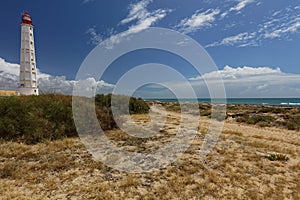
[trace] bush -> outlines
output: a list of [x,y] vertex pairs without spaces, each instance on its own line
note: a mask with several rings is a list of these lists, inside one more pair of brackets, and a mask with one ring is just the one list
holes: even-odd
[[237,118],[236,122],[244,122],[249,124],[253,124],[253,125],[257,124],[261,126],[270,126],[275,120],[276,119],[272,116],[268,115],[255,115],[251,116],[246,114],[241,117]]
[[300,130],[300,116],[288,116],[286,120],[286,125],[289,130]]
[[271,107],[262,107],[261,110],[260,108],[258,112],[263,113],[275,113],[273,114],[285,113],[287,109],[286,108],[282,108],[270,106]]
[[[72,97],[68,96],[53,94],[47,94],[49,95],[31,96],[22,96],[0,97],[0,139],[24,142],[28,144],[32,144],[45,141],[46,140],[54,140],[66,137],[72,137],[77,136],[76,128],[74,123],[72,111]],[[96,95],[96,115],[103,130],[109,130],[117,127],[112,115],[109,102],[111,98],[109,95]],[[131,113],[140,113],[149,111],[147,104],[142,99],[134,99],[131,103]]]
[[148,113],[150,108],[141,98],[136,99],[136,98],[131,97],[129,103],[129,108],[130,114],[139,114]]
[[[97,94],[95,97],[95,104],[101,109],[105,108],[109,108],[111,111],[111,103],[112,97],[115,104],[113,105],[116,106],[119,111],[128,111],[129,108],[129,114],[139,114],[148,113],[150,108],[149,107],[141,98],[137,98],[120,95],[116,95],[112,96],[112,94],[105,95],[101,94]],[[125,103],[129,102],[129,105]]]
[[289,159],[286,155],[280,154],[271,154],[265,157],[267,158],[267,159],[271,161],[288,161]]
[[168,111],[177,112],[181,112],[181,108],[179,103],[162,103],[162,104],[166,109]]
[[71,137],[77,135],[72,116],[71,97],[60,95],[43,95],[39,96],[34,96],[8,97],[0,99],[0,135],[1,139],[19,141],[29,143],[35,143],[43,141],[47,139],[52,140],[64,137]]

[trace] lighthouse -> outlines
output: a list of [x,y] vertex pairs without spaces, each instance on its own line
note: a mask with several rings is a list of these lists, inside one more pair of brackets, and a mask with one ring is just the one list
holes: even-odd
[[37,76],[36,61],[35,56],[34,37],[32,20],[29,14],[26,11],[26,13],[22,15],[21,32],[21,39],[20,60],[20,68],[19,87],[19,91],[20,95],[37,95],[39,94],[37,81]]

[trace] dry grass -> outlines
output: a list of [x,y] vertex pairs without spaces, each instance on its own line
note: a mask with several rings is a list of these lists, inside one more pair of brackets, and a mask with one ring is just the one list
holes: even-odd
[[[12,142],[0,141],[0,199],[300,199],[300,185],[299,181],[300,171],[300,146],[298,142],[300,135],[299,131],[292,131],[275,128],[263,128],[241,124],[233,121],[227,120],[222,134],[217,144],[213,150],[204,160],[200,160],[198,156],[204,136],[210,123],[208,118],[202,117],[199,133],[190,147],[178,160],[163,169],[149,173],[133,174],[117,171],[104,165],[100,162],[94,160],[78,138],[50,141],[33,145],[28,145]],[[127,148],[139,152],[146,152],[155,150],[157,146],[165,144],[174,134],[179,122],[176,114],[170,112],[165,126],[156,136],[149,139],[134,139],[117,130],[107,132],[107,136],[123,149]],[[265,156],[274,155],[286,155],[290,159],[283,161],[269,161]],[[137,122],[148,122],[147,116],[143,115],[135,115],[131,117]]]

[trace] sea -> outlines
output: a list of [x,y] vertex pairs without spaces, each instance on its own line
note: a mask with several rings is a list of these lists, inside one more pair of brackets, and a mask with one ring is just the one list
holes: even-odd
[[170,102],[190,102],[209,103],[213,103],[232,104],[242,104],[261,105],[266,105],[285,106],[299,106],[300,108],[300,98],[237,98],[217,99],[204,98],[194,99],[187,99],[189,98],[183,99],[168,99],[164,98],[166,99],[145,99],[151,101]]

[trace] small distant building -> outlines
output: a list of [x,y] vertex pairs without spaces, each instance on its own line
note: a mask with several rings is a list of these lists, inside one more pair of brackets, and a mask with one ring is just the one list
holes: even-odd
[[18,85],[20,95],[38,95],[39,93],[38,89],[37,76],[36,61],[35,54],[34,37],[32,20],[29,14],[26,11],[26,13],[22,15],[21,32],[21,38],[20,61],[20,68],[19,87]]
[[19,92],[15,90],[0,90],[0,96],[18,96],[19,94]]

